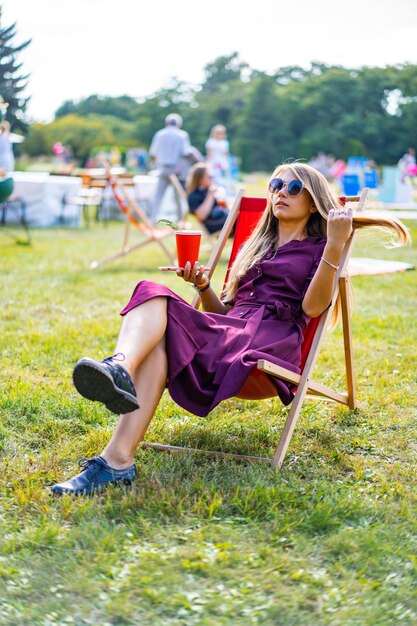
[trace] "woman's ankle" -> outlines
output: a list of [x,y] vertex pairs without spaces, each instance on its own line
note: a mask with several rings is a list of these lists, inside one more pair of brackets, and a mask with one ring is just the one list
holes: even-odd
[[116,469],[118,470],[125,469],[131,466],[134,462],[133,456],[129,455],[111,453],[104,450],[100,455],[107,463],[112,469]]
[[116,363],[126,370],[132,378],[134,374],[134,368],[124,353],[120,352],[117,352],[111,356],[112,361]]

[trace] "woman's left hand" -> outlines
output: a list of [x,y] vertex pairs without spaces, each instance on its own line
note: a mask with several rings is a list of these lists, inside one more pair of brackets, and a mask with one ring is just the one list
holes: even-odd
[[347,208],[343,208],[337,209],[330,209],[327,222],[327,237],[328,243],[340,246],[344,246],[352,232],[352,227],[353,211],[351,207]]
[[207,268],[196,261],[192,267],[189,261],[185,265],[184,270],[178,270],[177,275],[187,282],[189,282],[198,287],[200,285],[206,283],[209,278],[205,272]]

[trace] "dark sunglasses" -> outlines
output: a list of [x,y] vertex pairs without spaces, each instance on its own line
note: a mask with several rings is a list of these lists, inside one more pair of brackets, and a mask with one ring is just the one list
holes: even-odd
[[286,185],[288,190],[289,195],[294,197],[300,194],[304,187],[303,183],[299,180],[295,179],[288,183],[284,182],[282,178],[274,178],[269,182],[269,186],[268,188],[270,193],[275,193],[281,191]]

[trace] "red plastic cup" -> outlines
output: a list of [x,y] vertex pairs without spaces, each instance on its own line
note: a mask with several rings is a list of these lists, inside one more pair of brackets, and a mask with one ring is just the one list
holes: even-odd
[[176,242],[178,265],[180,268],[184,268],[188,260],[193,265],[198,260],[202,233],[199,231],[181,231],[175,233],[176,237]]

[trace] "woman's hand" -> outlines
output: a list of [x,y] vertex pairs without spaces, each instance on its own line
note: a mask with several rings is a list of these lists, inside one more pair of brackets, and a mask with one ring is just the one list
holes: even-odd
[[189,282],[195,286],[201,285],[205,283],[209,280],[209,276],[205,272],[207,268],[196,261],[192,267],[189,261],[185,265],[184,270],[177,270],[177,276],[181,277],[184,281]]
[[327,223],[327,239],[329,244],[331,245],[343,247],[349,238],[352,232],[352,226],[353,212],[352,208],[332,209],[329,211]]

